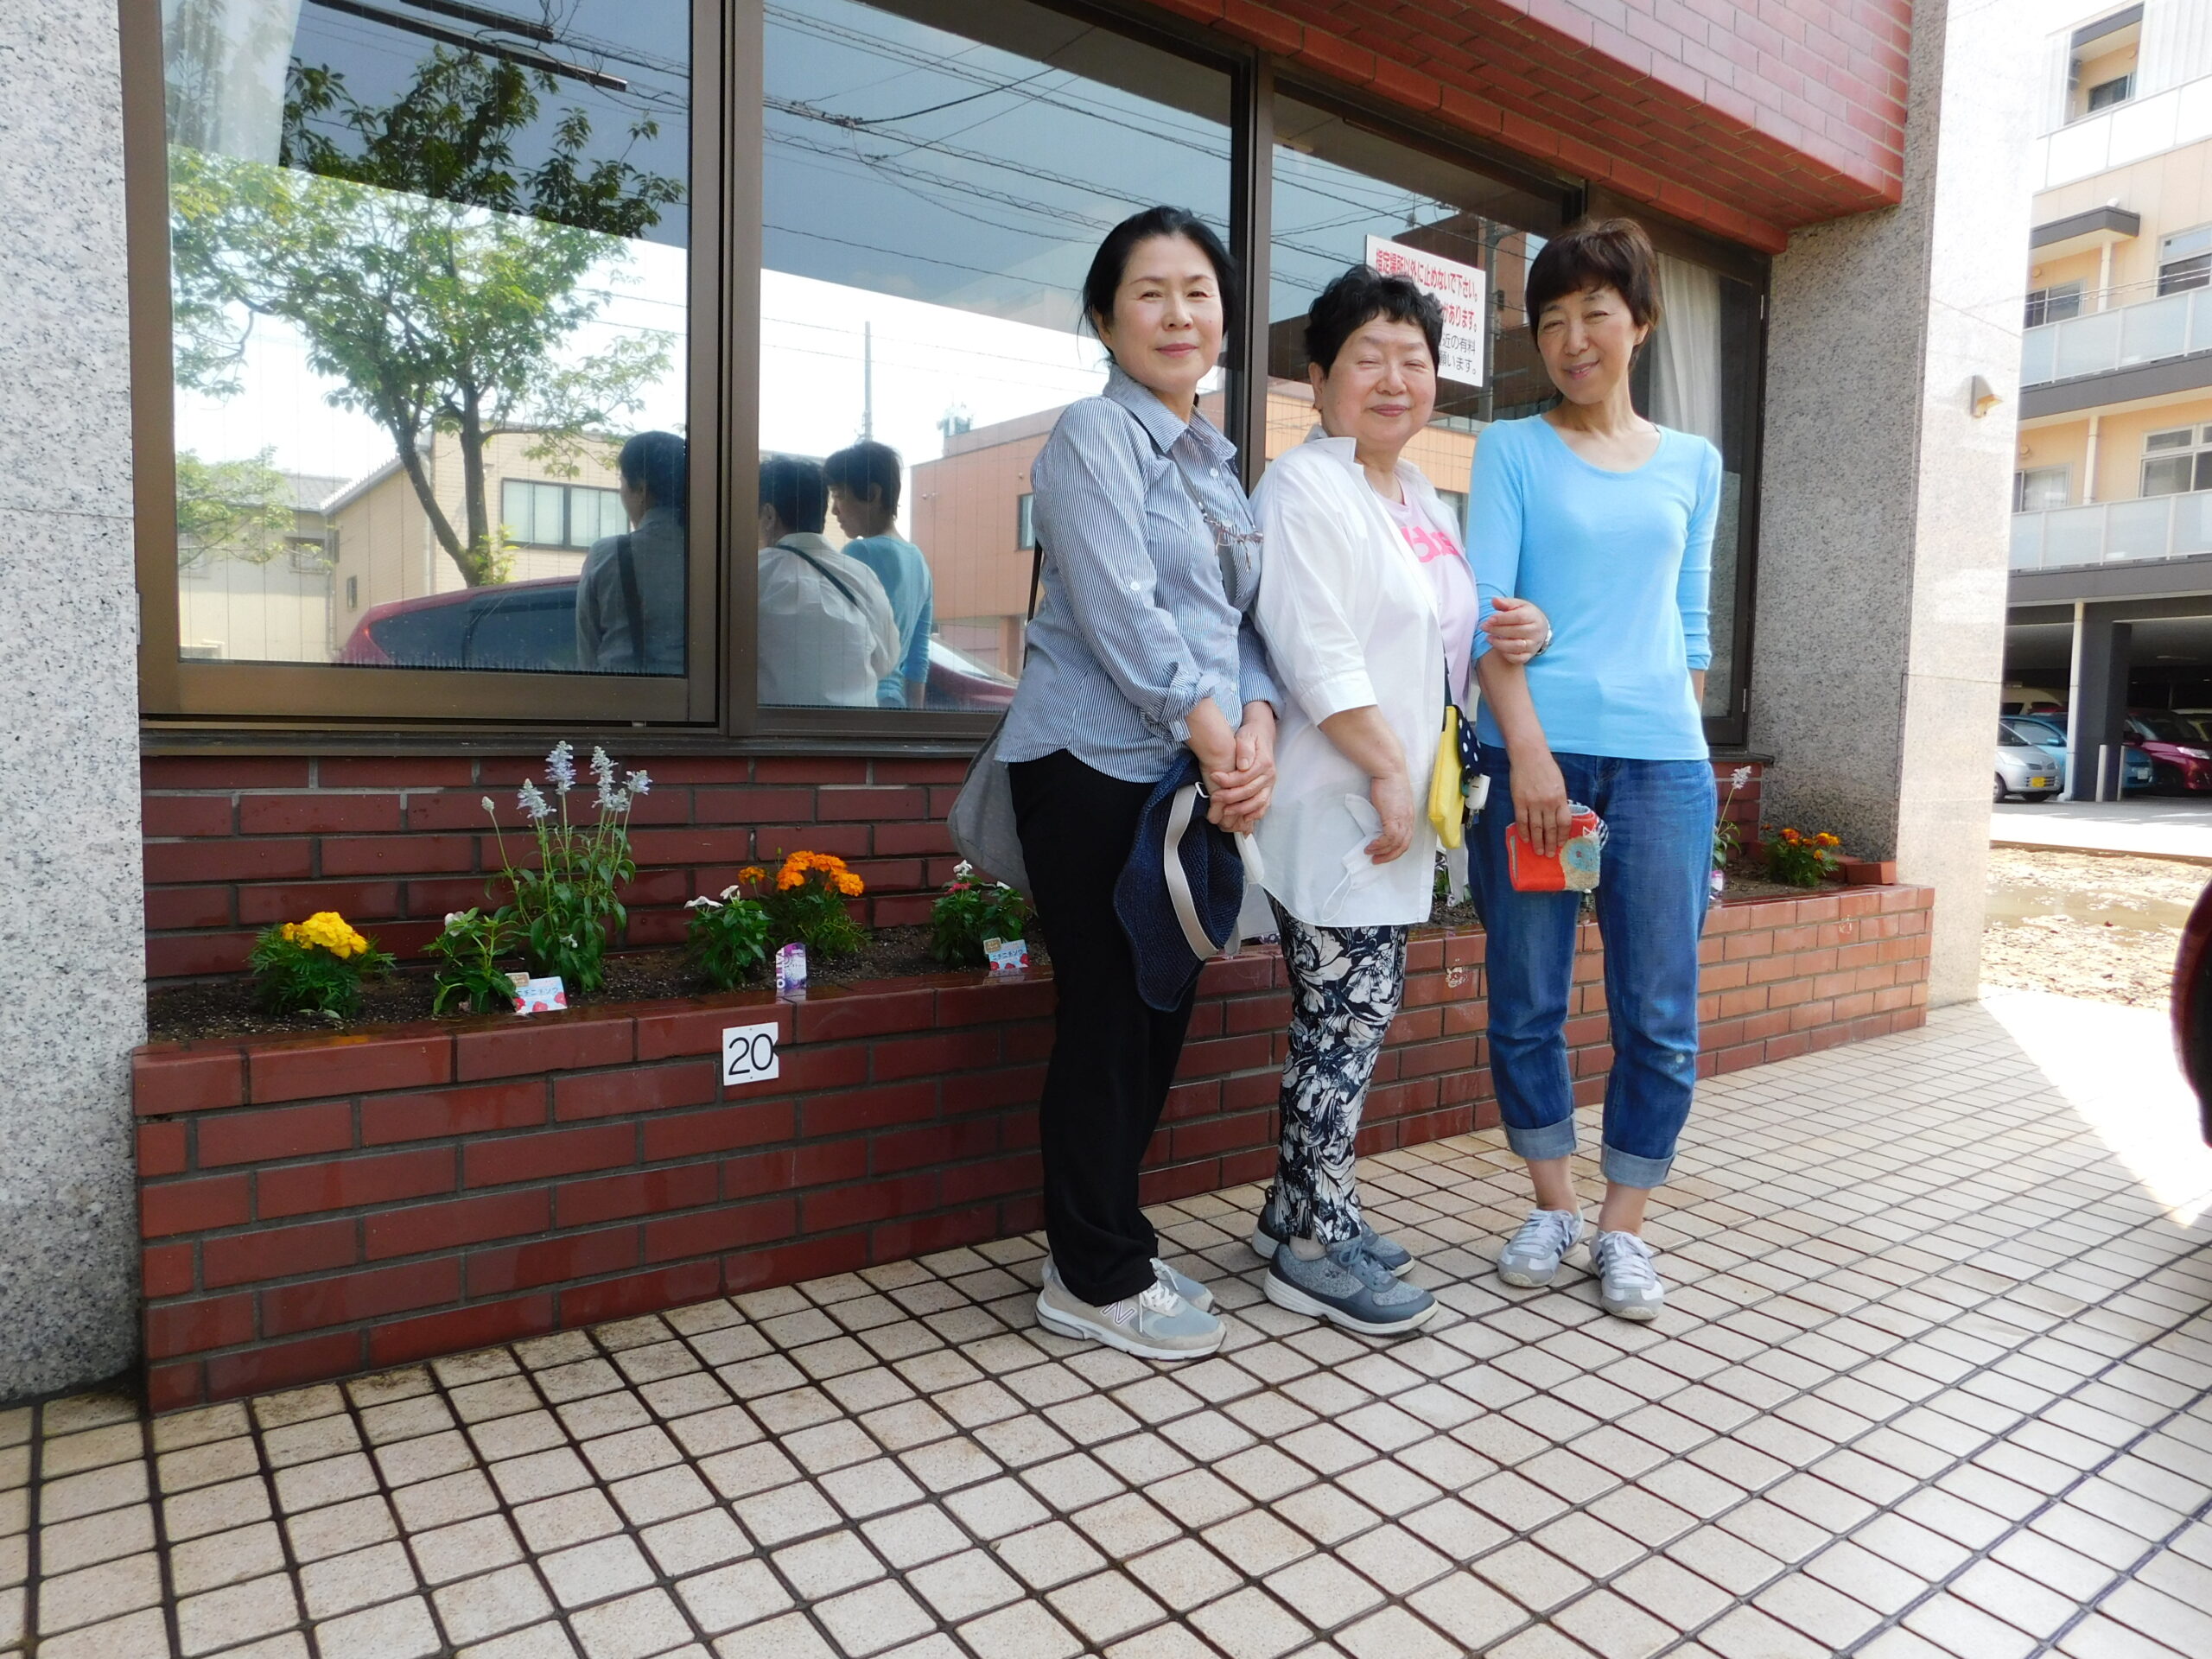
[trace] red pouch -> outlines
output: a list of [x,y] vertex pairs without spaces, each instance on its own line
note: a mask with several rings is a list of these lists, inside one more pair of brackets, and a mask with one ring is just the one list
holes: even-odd
[[1570,802],[1572,815],[1568,836],[1559,850],[1548,857],[1536,855],[1518,821],[1506,826],[1504,836],[1511,887],[1523,892],[1587,892],[1598,886],[1604,827],[1599,815],[1586,806]]

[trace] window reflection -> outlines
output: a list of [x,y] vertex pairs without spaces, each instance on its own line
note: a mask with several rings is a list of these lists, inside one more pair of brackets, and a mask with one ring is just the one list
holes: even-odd
[[[456,10],[396,1],[341,9],[313,0],[163,0],[175,358],[181,652],[201,659],[682,674],[686,544],[680,502],[635,494],[621,461],[641,430],[683,448],[689,121],[689,9],[678,0],[573,0],[556,14],[508,0]],[[588,616],[594,565],[635,575],[639,602]]]
[[[759,694],[762,703],[980,709],[1006,706],[1020,669],[1032,567],[1025,506],[1029,467],[1064,407],[1102,388],[1103,352],[1077,329],[1080,280],[1104,231],[1137,207],[1170,201],[1227,223],[1230,143],[1228,78],[1084,23],[1023,4],[917,0],[880,8],[842,0],[791,0],[767,6],[760,394],[763,467]],[[798,480],[784,463],[813,467],[822,481],[823,524],[766,519],[772,471],[794,512],[807,512],[814,476]],[[890,666],[868,675],[864,659],[878,600],[891,620]]]

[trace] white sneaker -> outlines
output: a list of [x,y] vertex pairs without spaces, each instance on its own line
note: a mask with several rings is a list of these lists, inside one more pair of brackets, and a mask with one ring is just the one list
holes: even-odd
[[1581,1238],[1585,1223],[1581,1211],[1562,1211],[1539,1208],[1532,1211],[1500,1254],[1496,1263],[1498,1275],[1506,1284],[1520,1287],[1541,1287],[1552,1284],[1566,1252]]
[[1210,1356],[1219,1350],[1225,1338],[1225,1327],[1217,1317],[1192,1306],[1166,1285],[1156,1281],[1135,1297],[1102,1307],[1082,1302],[1057,1281],[1047,1283],[1036,1300],[1039,1322],[1046,1329],[1069,1338],[1094,1340],[1142,1358],[1175,1360]]
[[[1214,1293],[1205,1284],[1177,1271],[1160,1258],[1155,1257],[1151,1260],[1156,1281],[1182,1297],[1190,1305],[1202,1312],[1211,1312],[1215,1304]],[[1043,1271],[1044,1282],[1049,1285],[1062,1285],[1054,1260],[1047,1254]]]
[[1664,1309],[1664,1288],[1652,1265],[1653,1250],[1639,1236],[1625,1231],[1599,1231],[1590,1247],[1591,1265],[1600,1279],[1600,1303],[1607,1313],[1629,1320],[1649,1321]]

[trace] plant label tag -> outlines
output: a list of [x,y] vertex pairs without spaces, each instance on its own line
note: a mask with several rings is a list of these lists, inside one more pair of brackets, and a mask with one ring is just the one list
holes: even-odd
[[522,978],[517,987],[518,998],[515,1013],[524,1015],[539,1012],[565,1009],[567,1006],[563,981],[558,976],[536,978]]
[[725,1028],[722,1034],[722,1081],[725,1086],[739,1086],[779,1077],[780,1062],[777,1042],[779,1027],[775,1021],[740,1027]]
[[1030,965],[1026,940],[1016,939],[1009,941],[986,941],[988,970],[994,976],[1025,972]]

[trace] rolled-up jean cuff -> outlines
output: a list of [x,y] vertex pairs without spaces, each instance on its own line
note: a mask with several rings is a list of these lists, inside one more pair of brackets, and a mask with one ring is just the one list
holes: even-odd
[[1628,1153],[1608,1144],[1601,1147],[1601,1173],[1609,1183],[1636,1188],[1656,1188],[1667,1183],[1674,1157],[1653,1158]]
[[1508,1146],[1512,1152],[1527,1160],[1538,1161],[1573,1156],[1577,1149],[1576,1122],[1571,1116],[1554,1122],[1526,1128],[1509,1124],[1504,1125]]

